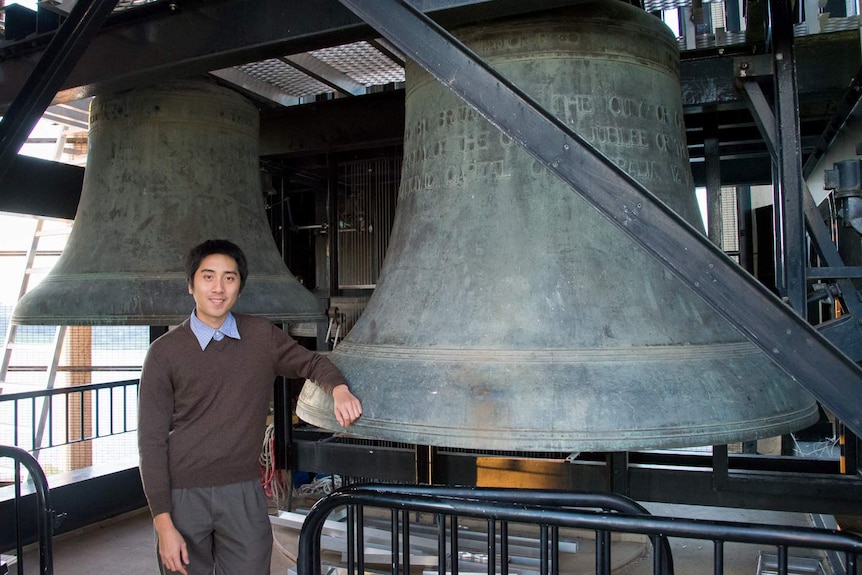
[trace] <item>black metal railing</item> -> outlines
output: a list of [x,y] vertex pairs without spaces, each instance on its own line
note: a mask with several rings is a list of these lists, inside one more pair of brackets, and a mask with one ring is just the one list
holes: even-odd
[[53,571],[53,555],[52,542],[54,522],[54,513],[50,503],[49,489],[46,477],[41,467],[36,459],[26,451],[16,447],[0,445],[0,458],[10,458],[14,460],[14,496],[15,521],[17,526],[16,553],[17,571],[19,575],[24,575],[24,563],[23,554],[24,538],[21,528],[23,524],[22,509],[22,488],[21,465],[27,469],[36,495],[37,507],[36,511],[39,545],[40,568],[39,573],[43,575],[51,575]]
[[[631,499],[618,495],[598,493],[583,493],[542,490],[529,490],[383,484],[364,484],[342,488],[315,505],[304,523],[300,539],[299,574],[320,575],[320,530],[330,511],[342,505],[347,505],[347,557],[348,573],[363,573],[365,566],[364,553],[357,551],[358,541],[364,541],[365,522],[362,505],[391,509],[391,549],[392,573],[410,573],[410,524],[406,515],[409,510],[436,512],[437,562],[439,574],[458,573],[458,558],[463,555],[459,547],[458,520],[463,517],[487,518],[486,548],[480,559],[487,564],[488,573],[509,574],[509,522],[538,524],[539,528],[538,547],[539,551],[538,568],[542,574],[559,573],[560,523],[535,521],[546,509],[561,510],[594,509],[634,515],[649,515],[647,510]],[[655,573],[673,575],[673,564],[669,543],[661,533],[650,535],[653,547],[659,551],[653,555]],[[611,572],[611,532],[603,531],[596,536],[597,573]],[[533,521],[521,521],[522,517],[506,516],[509,508],[532,514]],[[461,504],[477,505],[483,510],[477,514]],[[416,502],[429,503],[436,509],[413,507]],[[450,524],[447,536],[446,519]]]
[[[478,489],[425,486],[357,485],[343,488],[319,500],[306,517],[300,535],[297,565],[298,575],[321,575],[321,536],[325,520],[334,509],[347,507],[346,552],[348,573],[364,573],[364,517],[366,508],[389,509],[391,514],[391,573],[410,573],[410,511],[435,514],[437,526],[437,567],[439,575],[458,574],[458,541],[457,518],[469,517],[487,520],[487,573],[508,575],[507,527],[511,523],[538,525],[540,529],[540,552],[539,571],[542,575],[559,573],[558,527],[592,530],[596,537],[596,574],[607,575],[611,572],[610,534],[616,533],[649,535],[657,552],[653,553],[653,573],[671,574],[674,566],[667,537],[713,541],[713,574],[724,574],[724,549],[727,542],[759,544],[776,548],[776,573],[788,575],[790,548],[806,548],[843,554],[847,574],[857,574],[857,558],[862,549],[862,538],[845,532],[821,529],[651,516],[636,503],[624,497],[613,495],[521,490]],[[446,527],[447,517],[451,520],[448,537]]]
[[[2,431],[2,441],[35,453],[43,449],[87,441],[137,430],[137,406],[138,380],[127,381],[93,384],[0,395],[0,421],[11,426],[11,430]],[[62,414],[63,425],[60,430],[55,423],[55,414],[59,409]]]

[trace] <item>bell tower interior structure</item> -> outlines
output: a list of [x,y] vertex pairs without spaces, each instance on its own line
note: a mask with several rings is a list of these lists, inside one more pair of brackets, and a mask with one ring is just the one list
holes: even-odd
[[[57,275],[23,298],[10,320],[17,325],[146,325],[159,334],[184,310],[150,310],[146,304],[169,287],[125,294],[126,310],[111,302],[116,272],[142,287],[138,269],[118,270],[110,255],[136,244],[135,262],[173,254],[198,223],[176,206],[225,207],[231,232],[274,258],[256,277],[270,289],[253,312],[270,316],[305,345],[330,354],[367,406],[353,434],[326,419],[330,406],[300,381],[278,381],[274,401],[276,460],[282,468],[382,481],[506,488],[529,476],[542,488],[616,493],[645,501],[862,516],[859,438],[862,433],[862,266],[862,134],[859,123],[862,69],[858,7],[844,2],[597,0],[321,1],[247,0],[39,3],[37,28],[20,30],[10,10],[0,56],[0,211],[76,220],[117,227],[73,235]],[[36,121],[90,109],[87,168],[18,156]],[[802,457],[799,442],[840,439],[839,458]],[[208,193],[184,198],[177,181],[202,181]]]

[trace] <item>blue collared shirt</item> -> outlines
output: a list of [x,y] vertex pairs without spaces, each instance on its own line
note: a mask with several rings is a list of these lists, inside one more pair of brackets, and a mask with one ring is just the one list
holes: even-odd
[[241,339],[237,326],[236,320],[232,313],[229,312],[220,328],[216,329],[206,324],[197,317],[194,309],[191,315],[190,322],[190,326],[202,349],[205,350],[210,341],[214,340],[219,341],[226,336],[237,340]]

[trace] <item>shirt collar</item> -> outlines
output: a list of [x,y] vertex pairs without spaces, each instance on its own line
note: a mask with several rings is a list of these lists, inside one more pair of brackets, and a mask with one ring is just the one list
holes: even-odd
[[195,311],[192,311],[190,319],[190,326],[202,349],[205,350],[210,341],[214,339],[218,341],[226,336],[237,340],[241,339],[238,329],[236,319],[232,312],[229,312],[220,328],[213,328],[197,318]]

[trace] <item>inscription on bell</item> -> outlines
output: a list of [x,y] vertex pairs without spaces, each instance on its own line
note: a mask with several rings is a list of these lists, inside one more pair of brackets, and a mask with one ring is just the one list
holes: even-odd
[[657,163],[654,161],[640,159],[622,158],[617,158],[616,163],[631,176],[640,180],[659,180],[664,179],[661,174],[661,171]]
[[649,134],[645,130],[626,128],[621,128],[613,126],[593,126],[587,138],[590,142],[601,144],[605,144],[627,148],[649,148]]
[[670,154],[677,158],[687,158],[687,149],[684,143],[678,138],[672,137],[662,133],[655,134],[655,144],[659,151]]
[[445,182],[448,185],[463,184],[468,182],[482,180],[488,178],[493,179],[498,178],[511,177],[511,167],[501,159],[496,161],[482,162],[477,162],[464,165],[454,166],[447,168]]
[[[654,120],[664,124],[669,122],[673,116],[666,106],[635,99],[616,96],[611,96],[608,100],[608,110],[613,117],[632,118],[638,118],[646,120]],[[679,121],[677,116],[677,127]]]
[[453,109],[447,109],[440,112],[438,120],[438,126],[442,127],[455,125],[468,122],[473,122],[481,117],[477,111],[471,107],[465,105],[461,107]]
[[556,116],[570,123],[579,117],[593,114],[595,110],[594,107],[593,98],[589,95],[554,95],[551,100],[551,109]]
[[485,55],[497,53],[503,53],[511,51],[553,49],[558,49],[562,46],[571,47],[578,47],[582,41],[582,35],[578,32],[569,32],[559,31],[553,34],[539,33],[518,33],[513,31],[508,35],[498,35],[493,37],[485,38],[471,44],[473,49]]

